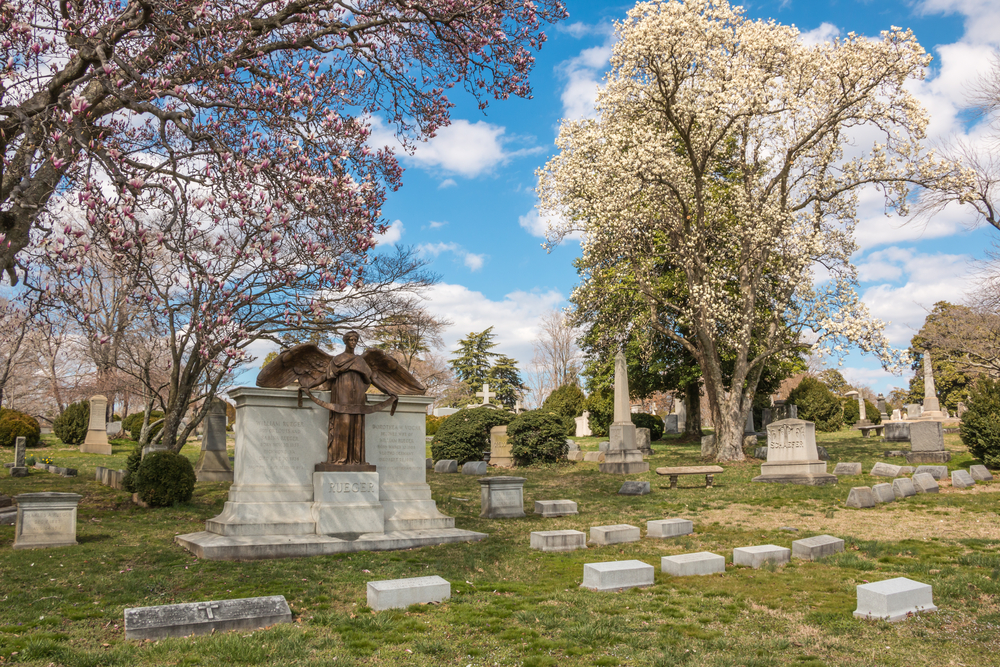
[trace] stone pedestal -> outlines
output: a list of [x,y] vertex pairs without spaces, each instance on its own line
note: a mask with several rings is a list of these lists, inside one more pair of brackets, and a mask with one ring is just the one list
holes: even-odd
[[80,448],[80,452],[108,455],[112,455],[112,448],[108,440],[105,415],[107,406],[107,398],[101,395],[97,395],[90,398],[90,414],[87,434],[85,440]]
[[768,445],[767,462],[761,465],[761,475],[752,479],[753,482],[789,483],[807,485],[824,485],[837,483],[837,476],[827,473],[827,464],[820,460],[815,442],[815,423],[796,419],[787,419],[768,424]]
[[514,461],[511,452],[511,445],[508,438],[506,425],[492,427],[490,431],[490,438],[491,448],[489,464],[496,467],[503,467],[510,468],[514,467]]
[[610,444],[604,460],[599,466],[600,472],[615,474],[633,474],[647,472],[649,468],[649,464],[643,460],[642,453],[637,447],[637,437],[635,425],[629,422],[612,424],[609,429],[609,436]]
[[17,508],[15,535],[13,549],[43,548],[76,545],[77,508],[81,495],[73,493],[46,492],[22,494],[15,497]]
[[227,420],[225,402],[215,398],[210,411],[204,421],[204,433],[202,439],[202,448],[200,456],[195,468],[197,481],[233,481],[234,477],[228,456],[226,444],[226,424]]
[[945,450],[944,446],[942,425],[940,421],[924,419],[922,415],[920,420],[909,424],[911,451],[905,454],[908,463],[917,464],[945,463],[949,461],[951,457],[950,453]]
[[481,517],[490,519],[513,518],[518,518],[526,516],[523,509],[523,485],[526,478],[516,477],[490,477],[480,479],[481,489]]
[[384,515],[383,508],[378,499],[379,493],[379,476],[377,472],[313,472],[314,500],[313,513],[316,523],[316,533],[322,535],[333,535],[337,536],[384,532]]

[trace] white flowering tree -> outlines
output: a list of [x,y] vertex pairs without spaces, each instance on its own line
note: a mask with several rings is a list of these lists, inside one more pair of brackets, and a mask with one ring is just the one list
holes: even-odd
[[742,460],[742,428],[762,371],[768,361],[808,347],[834,352],[852,344],[891,365],[900,361],[883,336],[883,323],[872,319],[856,293],[856,272],[851,262],[858,190],[871,185],[883,191],[887,208],[905,212],[908,188],[945,179],[948,171],[920,149],[927,117],[904,84],[922,73],[930,59],[909,31],[893,28],[876,41],[852,34],[825,44],[805,45],[794,27],[749,20],[723,0],[640,2],[616,28],[617,38],[605,87],[597,100],[598,119],[564,122],[557,143],[560,151],[539,173],[540,208],[555,219],[547,232],[550,245],[574,231],[584,231],[582,265],[618,267],[623,281],[634,281],[646,307],[650,326],[692,352],[702,371],[716,432],[717,460]]

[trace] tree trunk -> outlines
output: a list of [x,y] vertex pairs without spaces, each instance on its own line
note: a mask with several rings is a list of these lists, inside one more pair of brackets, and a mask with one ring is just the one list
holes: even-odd
[[694,382],[683,387],[686,411],[685,436],[696,438],[702,437],[702,426],[700,396],[700,387],[698,382]]

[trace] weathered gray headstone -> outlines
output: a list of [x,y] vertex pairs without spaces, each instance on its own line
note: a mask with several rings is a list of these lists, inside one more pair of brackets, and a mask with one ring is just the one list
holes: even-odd
[[433,470],[434,466],[434,462],[433,458],[426,458],[425,463],[426,469],[429,470]]
[[902,413],[901,409],[897,408],[892,411],[891,420],[896,421],[902,420]]
[[967,488],[975,485],[975,481],[967,471],[963,470],[954,470],[951,474],[951,482],[953,487],[960,488]]
[[13,549],[43,548],[76,545],[77,509],[81,495],[73,493],[43,492],[16,495],[17,509],[15,536]]
[[496,467],[511,468],[516,466],[512,454],[512,444],[507,433],[507,425],[491,427],[490,432],[490,445],[491,449],[490,458],[490,465]]
[[754,453],[754,458],[762,460],[767,460],[767,446],[764,447],[759,447],[755,448]]
[[892,485],[888,483],[881,483],[873,486],[872,488],[872,492],[877,502],[883,503],[894,502],[896,498]]
[[484,461],[470,461],[462,465],[462,474],[467,475],[482,475],[488,473],[488,464]]
[[568,451],[567,458],[570,461],[585,461],[585,452],[579,450]]
[[914,614],[934,612],[938,609],[932,602],[932,586],[900,577],[884,581],[857,586],[857,608],[853,615],[857,618],[885,620],[891,622],[901,621]]
[[701,454],[702,458],[707,458],[714,457],[716,453],[716,438],[715,434],[710,434],[701,437]]
[[910,422],[898,421],[900,422],[884,422],[884,440],[887,442],[905,442],[910,440]]
[[262,629],[279,623],[292,623],[292,614],[283,595],[262,597],[212,601],[125,609],[124,614],[126,639],[157,639],[207,634],[217,631]]
[[970,466],[969,473],[973,480],[978,481],[993,481],[993,476],[985,466],[979,464]]
[[948,476],[947,466],[941,465],[920,465],[915,468],[914,475],[926,473],[932,475],[934,479],[939,480],[943,479]]
[[572,530],[556,530],[552,531],[535,531],[530,533],[530,548],[547,552],[557,552],[570,551],[578,549],[586,549],[586,534],[580,531]]
[[862,474],[862,464],[858,462],[841,462],[836,464],[833,474],[837,476],[849,476]]
[[649,428],[636,428],[636,441],[637,447],[643,454],[652,455],[653,451],[651,447],[651,433]]
[[787,415],[789,419],[797,419],[797,404],[788,404],[786,407]]
[[567,444],[567,451],[579,451],[580,449],[578,444],[574,441],[568,438],[566,442]]
[[653,520],[647,521],[647,537],[652,538],[670,538],[693,533],[693,521],[685,519],[665,519],[663,520]]
[[655,571],[652,566],[636,560],[585,564],[582,588],[586,588],[596,591],[612,591],[636,587],[650,586],[654,584]]
[[10,475],[14,477],[24,477],[28,475],[28,469],[25,464],[26,450],[26,437],[20,436],[15,438],[15,458],[14,465],[10,467]]
[[912,479],[906,478],[898,478],[893,480],[892,485],[892,489],[895,495],[896,499],[899,499],[916,495],[917,492]]
[[829,456],[827,450],[822,446],[817,445],[817,455],[821,461],[829,461]]
[[116,438],[122,434],[122,422],[111,422],[107,423],[106,428],[106,432],[109,438]]
[[792,542],[792,557],[797,558],[814,561],[833,554],[844,551],[844,540],[828,535],[822,535],[798,540]]
[[870,473],[871,476],[888,477],[892,478],[897,477],[900,473],[901,466],[881,462],[877,462],[873,467]]
[[198,481],[233,481],[234,474],[228,458],[226,440],[227,413],[226,411],[227,403],[219,398],[213,398],[208,414],[204,417],[204,432],[201,444],[201,452],[195,468],[196,476]]
[[610,441],[602,441],[598,443],[598,452],[607,452],[610,447]]
[[458,465],[457,460],[440,460],[435,463],[434,471],[437,473],[458,473]]
[[661,557],[661,571],[672,576],[701,576],[716,573],[725,573],[725,560],[723,556],[708,552],[700,552]]
[[767,428],[767,441],[768,445],[767,462],[761,465],[761,474],[753,478],[752,482],[785,483],[811,485],[837,484],[837,477],[827,472],[827,463],[820,460],[815,438],[815,424],[809,421],[794,419],[787,419],[770,423]]
[[917,473],[911,478],[917,493],[939,493],[939,486],[935,478],[930,473]]
[[626,481],[621,486],[618,493],[620,495],[629,495],[633,496],[642,495],[650,494],[650,483],[647,481]]
[[911,447],[911,451],[916,452],[933,452],[944,451],[943,431],[941,422],[928,420],[929,421],[919,421],[909,424]]
[[560,500],[549,500],[535,501],[534,506],[534,514],[548,518],[561,516],[574,515],[578,514],[578,506],[576,502],[569,500],[562,499]]
[[583,460],[587,462],[603,462],[605,458],[605,452],[595,451],[584,452]]
[[734,565],[748,566],[757,569],[768,563],[772,563],[776,565],[782,565],[790,562],[791,550],[787,548],[774,545],[758,545],[733,549],[733,561]]
[[911,466],[900,466],[900,475],[911,475],[915,473],[915,467]]
[[478,480],[481,486],[481,517],[491,519],[514,518],[524,517],[523,500],[523,485],[526,478],[518,477],[489,477]]
[[679,432],[678,427],[678,414],[668,414],[663,417],[664,423],[664,434],[675,434]]
[[599,526],[591,527],[590,532],[590,541],[597,545],[604,545],[639,541],[640,537],[640,528],[626,524],[616,524],[618,525]]
[[413,604],[425,604],[435,602],[440,602],[451,597],[450,582],[438,576],[430,576],[391,580],[367,582],[367,601],[369,608],[375,611],[380,611],[388,609],[405,609]]
[[845,503],[847,507],[860,508],[866,508],[875,507],[877,503],[874,495],[869,487],[864,486],[860,487],[853,487],[850,491],[847,499]]
[[918,404],[912,403],[910,404],[905,404],[904,407],[906,410],[906,420],[915,420],[920,418],[921,412],[921,406]]

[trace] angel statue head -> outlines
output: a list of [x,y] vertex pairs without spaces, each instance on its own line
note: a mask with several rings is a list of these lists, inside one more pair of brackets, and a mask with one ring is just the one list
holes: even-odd
[[[330,411],[328,431],[328,461],[316,463],[316,471],[374,471],[375,467],[366,462],[364,434],[365,415],[378,411],[387,410],[394,414],[399,394],[422,395],[427,389],[394,359],[378,349],[367,349],[361,356],[354,353],[355,348],[360,341],[360,333],[352,330],[344,333],[345,352],[334,356],[329,355],[313,344],[302,344],[283,352],[263,368],[257,378],[257,386],[275,388],[285,387],[295,381],[313,402]],[[367,405],[367,388],[372,385],[389,397],[374,405]],[[330,401],[324,401],[311,394],[311,389],[330,390]]]

